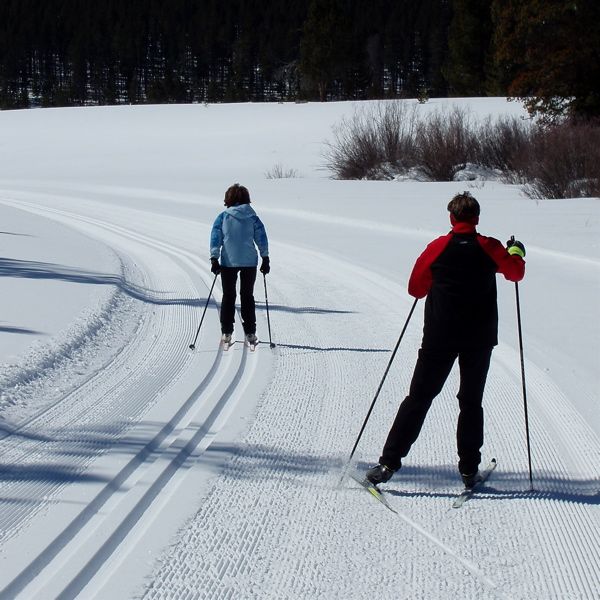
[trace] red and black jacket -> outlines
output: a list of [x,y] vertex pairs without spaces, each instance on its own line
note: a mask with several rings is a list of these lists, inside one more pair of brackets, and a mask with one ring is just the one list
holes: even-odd
[[422,348],[439,348],[457,350],[481,347],[491,347],[497,344],[498,315],[497,306],[496,273],[502,273],[506,279],[516,282],[523,278],[526,264],[521,257],[509,254],[499,240],[477,234],[475,227],[477,219],[472,222],[454,222],[450,233],[431,242],[415,263],[409,282],[408,291],[415,298],[426,298]]

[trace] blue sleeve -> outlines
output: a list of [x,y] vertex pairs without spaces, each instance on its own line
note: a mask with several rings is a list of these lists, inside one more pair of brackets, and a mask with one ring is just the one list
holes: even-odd
[[214,223],[211,231],[210,240],[210,257],[220,259],[220,253],[223,242],[223,233],[222,228],[224,213],[219,214]]
[[260,256],[265,257],[269,256],[268,240],[265,228],[263,224],[258,216],[256,216],[254,224],[254,240],[259,250]]

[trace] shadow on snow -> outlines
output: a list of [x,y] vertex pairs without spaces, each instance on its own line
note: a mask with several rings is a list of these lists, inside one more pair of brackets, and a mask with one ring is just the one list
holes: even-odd
[[127,281],[122,275],[118,275],[87,271],[80,269],[49,263],[17,260],[8,258],[0,258],[0,277],[59,280],[68,282],[97,285],[111,285],[115,286],[128,295],[138,300],[148,303],[160,305],[179,305],[200,306],[205,303],[200,299],[188,298],[190,299],[167,298],[168,292],[150,290]]
[[[311,483],[302,478],[306,475],[327,475],[326,487],[331,490],[337,488],[346,458],[339,455],[296,452],[261,444],[226,443],[214,443],[198,457],[193,458],[182,454],[181,447],[160,448],[160,442],[170,433],[164,423],[142,422],[136,426],[135,432],[125,433],[132,423],[120,420],[97,428],[90,427],[63,429],[41,435],[21,431],[17,434],[25,438],[46,440],[44,462],[23,465],[16,461],[10,464],[0,464],[0,482],[39,481],[64,482],[99,481],[97,474],[86,475],[86,470],[79,465],[70,465],[67,457],[93,458],[106,451],[131,457],[136,465],[160,457],[172,460],[181,467],[189,468],[195,464],[208,469],[224,470],[225,477],[243,480],[285,480],[294,485],[320,487],[322,483]],[[504,471],[499,467],[477,495],[485,500],[552,500],[560,502],[593,505],[600,505],[600,481],[593,479],[565,478],[550,472],[538,471],[534,477],[534,490],[530,492],[527,472]],[[425,465],[421,466],[405,466],[383,489],[391,496],[413,498],[453,498],[462,488],[455,465]],[[354,468],[363,473],[370,465],[359,461]],[[351,489],[352,483],[348,482],[345,489]]]
[[[0,257],[0,277],[58,280],[75,283],[98,285],[111,285],[115,286],[128,295],[146,303],[161,305],[182,305],[198,307],[206,305],[206,298],[168,298],[169,292],[165,291],[151,290],[127,281],[122,275],[109,274],[84,270],[67,266],[35,261],[27,261]],[[348,314],[353,312],[315,307],[288,307],[280,305],[269,305],[269,310],[294,313],[327,314]],[[256,307],[260,310],[266,310],[265,304],[257,302]],[[26,329],[21,333],[28,333]]]
[[38,335],[42,335],[42,332],[25,328],[10,326],[4,326],[0,325],[0,333],[12,333],[17,334]]
[[293,344],[281,343],[277,343],[277,347],[316,352],[336,352],[340,351],[364,353],[388,353],[392,351],[388,349],[374,348],[341,347],[325,347]]

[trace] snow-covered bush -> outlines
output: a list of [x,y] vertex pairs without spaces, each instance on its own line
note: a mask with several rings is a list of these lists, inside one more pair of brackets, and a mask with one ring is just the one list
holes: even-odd
[[530,197],[545,198],[596,197],[600,196],[600,127],[589,123],[574,123],[566,122],[561,125],[537,128],[532,137],[528,159],[524,167],[525,178],[528,183],[525,191]]
[[393,179],[395,175],[406,171],[416,164],[414,135],[417,120],[416,111],[405,103],[390,101],[384,101],[358,111],[350,118],[344,119],[333,129],[334,140],[326,145],[325,157],[325,165],[339,179]]
[[401,101],[389,101],[367,106],[334,127],[334,139],[326,145],[325,166],[339,179],[404,180],[408,178],[421,180],[440,181],[491,178],[525,185],[526,194],[535,197],[561,198],[600,195],[600,126],[591,123],[583,124],[568,122],[549,127],[512,116],[489,117],[478,123],[467,110],[461,107],[425,113],[418,113],[418,106]]
[[478,145],[476,129],[467,110],[459,107],[455,107],[448,111],[444,110],[434,112],[426,119],[422,119],[417,123],[415,140],[416,146],[417,165],[425,176],[432,181],[452,181],[460,170],[464,169],[467,164],[476,162]]

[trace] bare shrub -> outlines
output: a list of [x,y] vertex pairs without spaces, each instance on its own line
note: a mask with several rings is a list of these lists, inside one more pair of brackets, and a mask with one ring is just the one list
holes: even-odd
[[536,198],[565,198],[595,196],[600,196],[600,127],[587,123],[568,123],[547,127],[537,127],[532,137],[529,159],[524,168],[524,173],[529,184],[526,188],[527,195]]
[[382,162],[382,152],[378,145],[376,135],[372,123],[366,119],[362,113],[356,113],[350,118],[345,118],[333,128],[334,141],[327,144],[325,154],[325,164],[334,174],[336,178],[345,180],[365,178],[367,174]]
[[297,169],[285,169],[282,165],[278,163],[273,166],[271,170],[265,172],[265,177],[268,179],[276,179],[295,178],[299,177]]
[[387,179],[393,177],[394,172],[402,172],[414,165],[414,132],[416,117],[414,109],[410,110],[404,102],[382,102],[366,110],[356,111],[352,117],[344,119],[334,129],[334,141],[326,145],[325,157],[325,166],[331,170],[337,179]]
[[388,102],[379,105],[375,117],[375,126],[378,138],[383,154],[383,158],[386,163],[395,167],[398,172],[405,172],[416,164],[416,151],[415,134],[418,121],[415,105],[411,108],[404,102]]
[[506,179],[512,183],[522,183],[524,179],[524,172],[530,150],[532,135],[532,127],[531,123],[515,116],[504,116],[497,119],[489,117],[479,126],[477,136],[478,140],[477,163],[486,167],[501,171]]
[[433,181],[452,181],[459,170],[463,169],[467,163],[475,163],[478,153],[477,134],[468,112],[460,107],[455,107],[449,111],[438,111],[431,114],[427,119],[417,124],[415,137],[416,147],[416,160],[419,168],[427,178]]
[[600,125],[596,123],[578,123],[568,122],[554,126],[535,125],[514,116],[490,117],[480,124],[474,123],[470,113],[461,107],[433,112],[425,116],[417,116],[417,106],[398,101],[389,101],[355,112],[351,118],[343,120],[334,130],[334,141],[326,145],[325,164],[338,179],[391,179],[400,175],[436,181],[450,181],[486,170],[494,171],[489,175],[497,178],[500,174],[506,181],[527,185],[526,193],[533,197],[550,197],[557,198],[600,195]]

